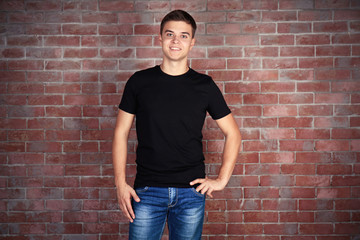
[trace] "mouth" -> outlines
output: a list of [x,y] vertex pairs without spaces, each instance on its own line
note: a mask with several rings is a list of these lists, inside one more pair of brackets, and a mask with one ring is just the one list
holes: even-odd
[[170,47],[170,50],[175,51],[181,51],[181,48],[175,47]]

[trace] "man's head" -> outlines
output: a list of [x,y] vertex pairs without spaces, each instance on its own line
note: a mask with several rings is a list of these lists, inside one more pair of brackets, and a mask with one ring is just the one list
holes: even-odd
[[188,13],[182,10],[175,10],[169,13],[162,19],[160,27],[160,35],[163,33],[164,27],[167,22],[172,21],[182,21],[186,23],[191,25],[192,29],[192,36],[190,37],[194,38],[197,26],[196,27],[196,23],[192,16]]

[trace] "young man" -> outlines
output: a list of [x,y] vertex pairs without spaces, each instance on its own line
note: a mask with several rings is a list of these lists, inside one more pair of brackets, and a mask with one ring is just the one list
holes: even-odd
[[[130,220],[129,239],[160,239],[167,220],[169,229],[169,236],[171,240],[182,239],[201,239],[205,201],[205,194],[212,198],[212,192],[224,189],[229,180],[233,170],[239,150],[241,139],[238,127],[220,91],[212,79],[189,68],[187,60],[188,54],[194,45],[196,25],[194,20],[187,12],[180,10],[175,10],[166,15],[162,21],[159,38],[163,54],[163,60],[161,65],[141,71],[135,73],[127,82],[119,108],[113,144],[113,160],[118,201],[122,212]],[[218,177],[214,179],[206,178],[201,133],[207,111],[225,135],[225,142],[222,165]],[[138,142],[136,162],[137,166],[137,174],[133,188],[126,183],[125,176],[128,136],[135,116]]]

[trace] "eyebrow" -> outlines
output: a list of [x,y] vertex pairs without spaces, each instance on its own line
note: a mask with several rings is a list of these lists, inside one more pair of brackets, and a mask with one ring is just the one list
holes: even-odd
[[[170,32],[171,33],[175,33],[173,31],[169,30],[165,30],[165,33]],[[190,36],[190,33],[186,32],[181,32],[181,34],[185,34]]]

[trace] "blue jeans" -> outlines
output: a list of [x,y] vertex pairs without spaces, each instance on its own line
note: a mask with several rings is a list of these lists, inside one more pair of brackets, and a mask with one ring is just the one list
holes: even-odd
[[203,194],[199,193],[193,188],[172,188],[150,187],[141,188],[135,189],[141,201],[137,202],[133,201],[133,208],[135,215],[134,223],[130,223],[129,236],[129,240],[160,240],[163,233],[166,221],[168,221],[169,235],[169,240],[196,240],[201,239],[203,225],[205,204],[205,197]]

